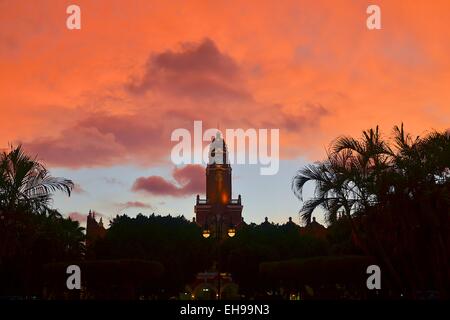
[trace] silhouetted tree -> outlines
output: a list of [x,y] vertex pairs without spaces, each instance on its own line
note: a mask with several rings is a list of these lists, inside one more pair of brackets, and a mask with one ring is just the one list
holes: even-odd
[[313,211],[319,207],[323,208],[330,223],[336,221],[339,215],[344,216],[349,223],[356,243],[368,254],[372,254],[378,257],[398,289],[406,290],[413,296],[418,289],[438,289],[444,297],[450,290],[449,254],[450,250],[449,231],[450,202],[449,198],[450,178],[450,132],[433,132],[424,137],[413,138],[404,132],[403,125],[394,129],[393,142],[384,139],[377,128],[364,131],[362,138],[340,137],[333,142],[329,149],[327,159],[301,169],[293,179],[292,186],[295,193],[302,201],[303,185],[312,180],[316,186],[314,197],[304,202],[300,212],[305,221],[310,221]]
[[6,211],[13,210],[11,211],[27,210],[36,213],[45,213],[49,209],[49,205],[53,192],[58,190],[67,193],[70,197],[70,193],[73,187],[73,183],[70,179],[52,177],[44,166],[38,161],[30,157],[24,153],[20,145],[17,147],[11,147],[10,152],[3,152],[0,156],[0,206],[1,210]]
[[95,256],[101,259],[141,259],[161,262],[164,266],[165,271],[160,288],[165,291],[161,293],[163,297],[167,294],[176,295],[192,280],[197,272],[207,269],[210,265],[211,259],[209,255],[211,248],[208,242],[203,241],[199,227],[194,223],[188,221],[183,217],[159,216],[153,214],[149,216],[139,215],[133,218],[125,215],[120,215],[113,219],[104,239],[97,241],[94,246]]
[[20,145],[0,154],[0,295],[19,295],[26,296],[42,294],[42,264],[54,261],[62,261],[68,259],[80,259],[84,251],[84,236],[83,231],[78,222],[63,218],[59,212],[50,208],[51,198],[54,191],[62,191],[70,195],[73,184],[71,180],[51,177],[48,171],[41,163],[25,154]]

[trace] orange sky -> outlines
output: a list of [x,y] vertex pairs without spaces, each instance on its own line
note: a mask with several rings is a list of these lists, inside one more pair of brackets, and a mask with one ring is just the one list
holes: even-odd
[[0,147],[10,142],[21,141],[50,165],[75,168],[130,163],[150,165],[167,162],[170,152],[170,132],[177,127],[192,128],[193,120],[203,120],[207,126],[215,126],[219,121],[222,128],[280,128],[282,157],[307,156],[314,160],[323,157],[323,148],[339,134],[358,134],[361,130],[379,124],[388,135],[393,125],[403,122],[410,131],[419,134],[427,130],[448,128],[450,121],[450,1],[371,1],[382,9],[382,30],[368,31],[365,26],[367,1],[101,1],[75,1],[81,7],[82,30],[68,31],[65,26],[66,8],[72,1],[5,1],[0,2]]

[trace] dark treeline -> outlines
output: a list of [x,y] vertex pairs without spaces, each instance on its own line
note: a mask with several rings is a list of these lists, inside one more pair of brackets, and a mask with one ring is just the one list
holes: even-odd
[[[97,239],[90,247],[85,248],[85,235],[78,222],[63,217],[50,206],[53,192],[60,191],[70,194],[74,184],[70,180],[52,177],[40,162],[28,156],[18,147],[0,154],[0,296],[50,297],[44,293],[56,278],[59,286],[64,287],[64,266],[74,263],[86,268],[84,281],[89,282],[91,292],[83,297],[106,297],[115,290],[130,289],[128,297],[137,297],[142,294],[158,298],[177,297],[194,279],[198,272],[213,270],[217,262],[221,271],[230,272],[245,297],[262,297],[276,293],[286,297],[286,292],[302,292],[318,298],[367,298],[365,266],[374,263],[382,268],[382,296],[395,298],[401,295],[409,298],[434,297],[445,298],[449,296],[450,286],[450,134],[446,132],[433,132],[423,137],[412,137],[400,127],[394,127],[393,137],[385,139],[376,128],[363,132],[362,138],[341,137],[332,141],[325,160],[303,167],[292,180],[292,189],[302,202],[300,213],[306,227],[301,227],[291,222],[279,225],[266,222],[259,224],[244,224],[233,238],[226,238],[221,245],[219,260],[217,242],[213,239],[204,239],[200,227],[182,217],[160,216],[156,215],[131,217],[121,215],[112,220],[104,237]],[[303,187],[310,182],[316,186],[312,199],[302,199]],[[315,222],[311,216],[324,213],[328,226],[326,230]],[[141,289],[133,291],[126,279],[132,279]]]
[[[168,296],[176,296],[183,291],[185,286],[192,282],[198,272],[211,270],[217,261],[218,252],[217,243],[214,239],[204,239],[201,235],[201,229],[194,223],[187,220],[183,217],[160,216],[156,215],[147,216],[139,215],[134,218],[123,215],[117,217],[112,221],[105,238],[97,240],[92,249],[96,259],[121,259],[125,258],[155,260],[163,264],[165,272],[161,282],[161,286]],[[265,222],[258,225],[252,223],[239,228],[235,237],[226,239],[221,245],[219,266],[221,270],[231,273],[235,281],[239,284],[241,293],[252,296],[264,289],[264,282],[259,275],[259,267],[262,262],[286,259],[327,255],[333,252],[358,251],[351,244],[350,233],[340,230],[331,229],[329,240],[320,238],[307,234],[301,234],[298,226],[291,222],[281,225]]]

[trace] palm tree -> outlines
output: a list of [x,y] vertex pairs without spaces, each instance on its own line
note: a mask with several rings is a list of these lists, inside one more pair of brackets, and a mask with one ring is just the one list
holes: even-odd
[[315,182],[315,196],[311,199],[305,201],[300,211],[303,222],[309,223],[314,210],[320,207],[324,209],[326,214],[325,218],[330,223],[336,220],[339,211],[351,218],[352,209],[356,204],[357,198],[356,191],[351,183],[352,168],[349,162],[349,153],[341,153],[339,154],[328,154],[327,160],[307,166],[298,171],[292,182],[292,187],[294,192],[301,201],[303,201],[303,190],[305,185],[309,182]]
[[305,222],[309,222],[314,210],[319,207],[325,209],[326,219],[330,222],[335,221],[338,211],[350,219],[354,216],[357,216],[366,209],[375,204],[382,184],[381,175],[389,167],[389,163],[392,152],[386,142],[381,137],[377,127],[363,132],[362,140],[358,140],[351,137],[340,137],[331,143],[326,160],[306,167],[298,171],[292,182],[292,189],[299,199],[303,201],[302,192],[307,182],[315,182],[315,197],[305,202],[300,211],[301,216]]
[[70,196],[74,184],[70,179],[52,177],[42,163],[30,157],[24,153],[20,145],[16,147],[11,147],[9,152],[3,152],[0,156],[0,208],[4,211],[27,210],[37,213],[47,213],[52,199],[52,193],[56,191],[60,191],[64,192]]
[[[377,127],[363,132],[362,138],[340,137],[331,144],[327,157],[324,161],[307,166],[299,171],[293,179],[292,188],[295,194],[303,201],[302,194],[306,182],[315,182],[314,197],[304,202],[300,212],[304,221],[309,222],[313,211],[320,207],[324,210],[326,219],[332,223],[340,211],[350,222],[353,234],[364,246],[364,250],[378,256],[386,266],[395,282],[400,284],[399,273],[394,268],[393,261],[397,261],[396,268],[402,268],[412,286],[427,284],[426,276],[418,280],[423,272],[420,260],[426,257],[433,259],[433,274],[437,274],[434,284],[445,283],[445,275],[450,276],[448,269],[448,230],[450,167],[450,132],[433,132],[422,138],[418,137],[414,138],[405,132],[402,125],[394,128],[394,137],[392,147],[381,135]],[[423,242],[433,238],[430,251],[422,249]],[[399,257],[399,251],[404,256],[403,263]],[[447,288],[440,288],[443,293]]]
[[[70,196],[74,183],[68,179],[52,177],[42,163],[26,155],[20,145],[16,147],[11,147],[9,151],[0,153],[0,271],[5,266],[14,266],[10,272],[18,279],[22,279],[18,283],[12,282],[12,288],[5,288],[5,290],[18,290],[27,296],[31,292],[33,285],[38,282],[40,266],[44,263],[65,259],[75,259],[81,257],[84,251],[84,235],[77,221],[63,218],[58,211],[50,208],[53,192],[62,191]],[[0,277],[7,277],[8,275],[4,273]]]

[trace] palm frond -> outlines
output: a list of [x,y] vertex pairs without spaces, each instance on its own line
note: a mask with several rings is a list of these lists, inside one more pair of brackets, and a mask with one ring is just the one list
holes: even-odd
[[322,198],[313,198],[311,199],[306,201],[303,205],[299,212],[303,222],[309,223],[311,220],[313,212],[315,209],[323,205],[327,200],[328,199]]

